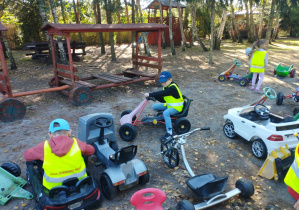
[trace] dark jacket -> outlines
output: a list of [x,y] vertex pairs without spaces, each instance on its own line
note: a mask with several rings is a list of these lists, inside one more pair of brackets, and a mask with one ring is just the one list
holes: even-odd
[[[155,92],[149,93],[149,97],[153,97],[160,102],[165,103],[164,97],[167,96],[172,96],[177,99],[178,98],[180,98],[179,92],[178,92],[176,87],[174,86],[170,86],[170,85],[174,83],[175,82],[171,82],[169,86],[168,87],[165,87],[164,90],[159,91]],[[175,84],[178,86],[176,83]]]

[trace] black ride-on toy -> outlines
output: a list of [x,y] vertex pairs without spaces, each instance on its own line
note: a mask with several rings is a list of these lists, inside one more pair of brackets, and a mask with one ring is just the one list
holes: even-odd
[[[134,110],[127,110],[122,112],[120,121],[121,125],[119,132],[120,137],[125,141],[129,142],[134,140],[137,135],[137,131],[136,126],[143,124],[144,125],[152,125],[150,126],[166,124],[164,119],[162,111],[157,113],[156,112],[155,116],[150,117],[148,116],[141,119],[139,118],[148,101],[151,100],[156,101],[156,99],[152,97],[148,97],[142,101]],[[176,134],[182,134],[188,132],[191,128],[191,124],[189,120],[184,117],[187,117],[190,105],[193,100],[194,99],[190,99],[183,95],[184,103],[183,109],[179,114],[171,115],[171,119],[173,124],[173,128]]]
[[138,184],[143,185],[149,182],[150,176],[149,171],[144,163],[138,159],[134,159],[137,152],[137,145],[130,145],[120,149],[118,149],[114,127],[114,123],[113,116],[108,113],[97,113],[84,116],[79,118],[78,139],[94,146],[95,150],[95,154],[100,162],[100,164],[96,164],[104,167],[105,168],[101,175],[100,179],[101,191],[106,198],[106,199],[110,200],[117,196],[117,190],[121,191],[132,187]]
[[96,179],[87,172],[88,176],[78,180],[78,178],[71,178],[64,181],[61,186],[54,187],[49,191],[47,190],[45,191],[42,183],[43,177],[42,161],[32,161],[26,162],[27,168],[26,175],[33,194],[37,210],[70,210],[93,209],[98,208],[102,202],[99,185]]

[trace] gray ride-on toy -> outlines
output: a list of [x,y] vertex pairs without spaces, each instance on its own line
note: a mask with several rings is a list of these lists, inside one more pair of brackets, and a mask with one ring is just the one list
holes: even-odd
[[118,149],[115,132],[113,116],[108,113],[96,113],[88,115],[79,118],[78,133],[78,138],[82,141],[94,146],[96,155],[101,164],[105,169],[101,175],[100,179],[101,191],[108,200],[113,199],[117,194],[117,190],[121,191],[132,187],[138,184],[144,185],[149,182],[150,174],[149,176],[149,171],[143,161],[134,158],[137,152],[137,145],[131,145]]

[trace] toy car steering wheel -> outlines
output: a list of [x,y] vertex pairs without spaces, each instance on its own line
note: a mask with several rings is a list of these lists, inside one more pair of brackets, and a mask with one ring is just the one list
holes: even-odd
[[241,66],[241,62],[239,60],[235,59],[234,61],[233,59],[234,64],[237,66]]
[[275,99],[277,96],[276,92],[274,91],[275,90],[269,87],[265,87],[264,89],[263,87],[263,92],[266,97],[270,99]]
[[264,104],[257,104],[254,108],[254,110],[261,118],[266,119],[269,117],[270,111]]
[[97,118],[94,122],[94,125],[100,128],[106,128],[112,125],[112,120],[109,119],[104,117],[99,117],[101,118]]

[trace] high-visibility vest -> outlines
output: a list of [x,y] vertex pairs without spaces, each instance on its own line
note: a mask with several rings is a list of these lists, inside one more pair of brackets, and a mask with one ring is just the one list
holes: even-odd
[[[180,91],[178,87],[175,83],[173,83],[169,85],[168,88],[172,86],[175,86],[178,92],[180,97],[177,99],[172,96],[165,96],[164,99],[166,103],[165,102],[165,106],[167,106],[167,108],[173,108],[177,110],[179,112],[181,112],[183,110],[184,100]],[[164,91],[164,86],[163,89]]]
[[71,148],[67,154],[62,157],[57,156],[51,152],[51,148],[48,141],[45,141],[44,146],[44,158],[43,167],[44,171],[43,180],[43,185],[49,190],[54,187],[62,185],[62,182],[70,178],[76,177],[80,179],[88,175],[86,173],[86,168],[84,160],[82,157],[81,151],[75,138],[73,138],[74,140],[73,144]]
[[298,144],[295,151],[295,157],[294,161],[288,171],[286,175],[284,180],[285,184],[292,188],[295,192],[299,194],[299,160],[298,150],[299,148],[299,144]]
[[256,50],[253,54],[252,59],[250,65],[250,72],[257,73],[263,73],[265,70],[265,57],[267,53],[267,51],[260,51]]

